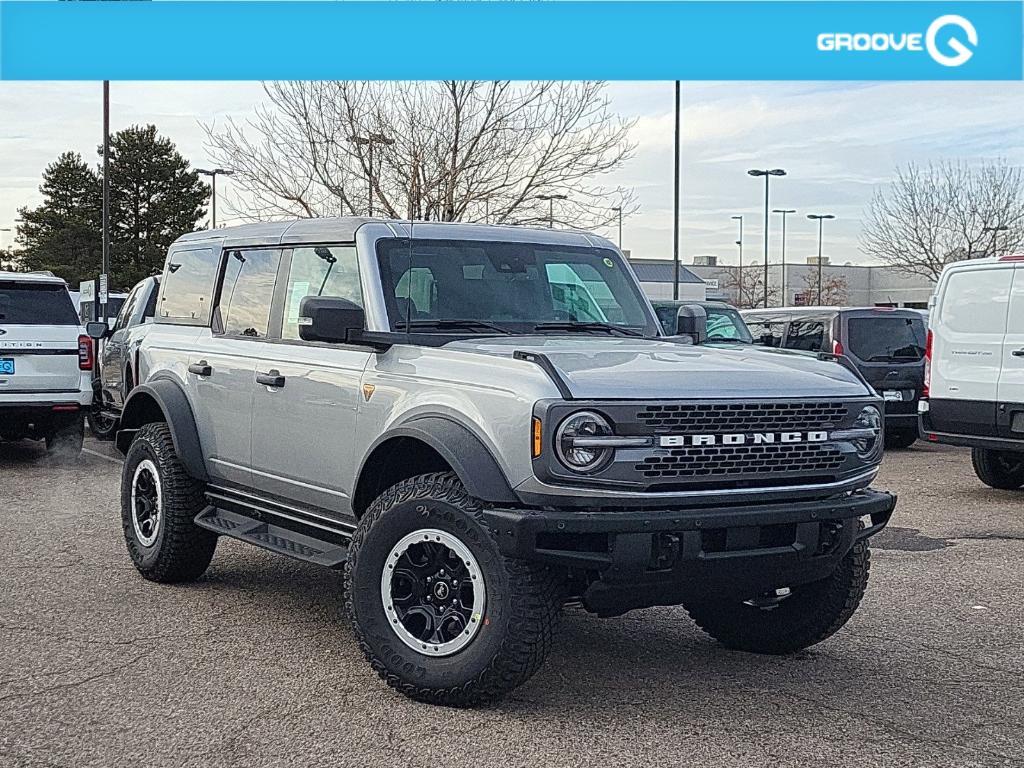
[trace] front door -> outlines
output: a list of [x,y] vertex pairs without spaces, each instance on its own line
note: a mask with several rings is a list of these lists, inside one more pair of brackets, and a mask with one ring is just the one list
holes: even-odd
[[353,443],[357,413],[362,402],[361,379],[372,353],[368,349],[354,346],[302,342],[298,332],[299,305],[305,296],[334,296],[363,304],[354,245],[295,247],[282,274],[283,290],[278,290],[280,340],[265,345],[257,371],[258,380],[253,407],[252,454],[253,486],[261,491],[291,501],[329,511],[341,517],[350,515],[355,456]]

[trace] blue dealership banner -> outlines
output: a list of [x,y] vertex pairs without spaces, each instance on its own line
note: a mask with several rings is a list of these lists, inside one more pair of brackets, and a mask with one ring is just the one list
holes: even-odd
[[621,2],[302,2],[66,2],[0,1],[0,80],[181,79],[421,79],[454,78],[810,80],[1019,80],[1024,72],[1021,2]]

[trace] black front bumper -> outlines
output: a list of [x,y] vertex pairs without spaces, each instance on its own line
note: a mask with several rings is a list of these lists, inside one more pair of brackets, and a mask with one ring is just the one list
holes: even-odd
[[[859,539],[868,538],[888,524],[897,499],[889,493],[867,489],[822,500],[662,510],[629,510],[596,512],[557,510],[488,509],[483,514],[504,555],[589,572],[594,576],[588,591],[588,603],[607,600],[606,613],[614,613],[619,602],[632,606],[682,603],[688,593],[716,592],[752,596],[770,589],[815,581],[828,576]],[[870,523],[861,528],[860,520],[869,516]]]

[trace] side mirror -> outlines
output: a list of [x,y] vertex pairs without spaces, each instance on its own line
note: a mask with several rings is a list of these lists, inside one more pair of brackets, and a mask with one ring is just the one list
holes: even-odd
[[323,297],[307,296],[300,302],[298,324],[299,335],[302,340],[335,343],[356,342],[355,336],[362,332],[365,326],[365,312],[361,307],[346,299],[335,297]]
[[88,336],[95,340],[99,340],[105,338],[111,333],[108,324],[104,321],[93,321],[86,323],[86,332]]
[[679,307],[676,323],[676,334],[689,336],[695,345],[704,344],[707,340],[707,314],[704,308],[699,306],[686,305]]

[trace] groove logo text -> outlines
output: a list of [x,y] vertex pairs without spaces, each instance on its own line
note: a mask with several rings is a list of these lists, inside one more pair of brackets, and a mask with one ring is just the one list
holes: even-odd
[[[935,19],[924,32],[824,32],[817,36],[817,50],[827,52],[925,52],[941,66],[956,67],[966,63],[973,55],[978,42],[978,32],[970,21],[960,15],[945,15]],[[939,41],[945,41],[941,50]],[[946,40],[945,33],[951,34]]]

